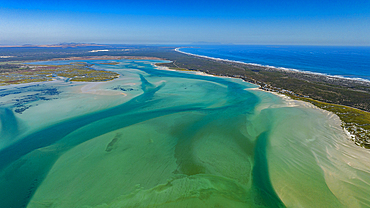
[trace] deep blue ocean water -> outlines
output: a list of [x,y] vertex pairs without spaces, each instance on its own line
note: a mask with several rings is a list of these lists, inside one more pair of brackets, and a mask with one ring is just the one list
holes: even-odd
[[218,45],[216,46],[205,45],[201,46],[195,46],[192,48],[181,48],[180,51],[209,57],[218,58],[270,66],[276,67],[280,67],[305,71],[321,73],[329,75],[336,75],[351,78],[360,78],[370,80],[370,47],[355,47],[333,46],[266,46],[230,45]]

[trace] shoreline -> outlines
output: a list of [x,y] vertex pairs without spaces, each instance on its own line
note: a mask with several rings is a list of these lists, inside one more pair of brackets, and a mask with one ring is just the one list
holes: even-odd
[[[304,74],[315,75],[330,78],[336,79],[347,80],[358,82],[370,86],[370,80],[359,80],[363,78],[349,78],[338,76],[328,75],[321,73],[311,72],[307,71],[303,71],[295,69],[290,70],[290,69],[282,67],[265,66],[263,65],[251,63],[247,63],[239,61],[230,60],[211,57],[193,54],[185,52],[178,50],[186,47],[180,47],[175,49],[174,50],[174,51],[187,55],[221,62],[221,63],[225,62],[241,64],[249,66],[254,66],[271,69],[277,71],[281,71],[300,74]],[[267,86],[266,83],[263,87],[262,82],[258,83],[254,83],[237,76],[232,77],[228,76],[223,76],[226,77],[235,78],[239,78],[247,82],[258,85],[262,90],[271,92],[275,92],[286,95],[286,91],[281,92],[276,88],[271,86]],[[349,106],[343,105],[344,106],[352,108],[359,110],[364,111],[364,110]],[[292,95],[298,96],[300,96],[296,94],[290,93],[288,94],[294,94]],[[212,74],[208,74],[214,76],[219,76]],[[206,72],[201,71],[205,74]],[[180,71],[182,70],[177,70]]]
[[[265,90],[260,87],[255,87],[257,88],[246,88],[246,90],[265,92],[270,93],[281,98],[285,103],[286,107],[292,107],[309,108],[321,111],[323,113],[329,118],[327,119],[332,119],[335,124],[342,129],[344,134],[347,136],[348,140],[354,141],[357,146],[361,146],[360,145],[356,143],[356,135],[351,133],[349,130],[343,127],[343,123],[345,123],[338,115],[333,112],[327,110],[319,107],[310,102],[305,101],[303,100],[295,99],[283,93]],[[244,79],[235,77],[223,76],[208,74],[206,72],[187,70],[197,75],[204,76],[208,76],[226,78],[230,78],[239,79],[243,81],[243,82],[247,82],[258,86],[257,84],[246,81]],[[180,72],[184,72],[184,70],[180,70],[172,69],[166,66],[158,66],[154,64],[153,65],[155,66],[160,70],[176,71]]]
[[[261,87],[257,87],[253,88],[246,88],[246,90],[265,92],[273,94],[279,97],[286,102],[292,102],[297,104],[291,104],[285,103],[290,107],[296,107],[294,106],[307,107],[317,109],[324,112],[329,115],[335,115],[340,121],[340,119],[337,115],[330,111],[323,109],[320,108],[312,104],[312,103],[301,100],[294,99],[283,93],[276,92],[272,91],[269,91],[261,89]],[[257,84],[246,81],[244,79],[235,77],[225,76],[221,76],[209,74],[205,72],[188,70],[187,72],[193,72],[196,75],[203,76],[207,76],[225,78],[239,79],[245,82],[249,82],[247,83],[255,85],[259,86]],[[181,72],[185,72],[187,71],[182,70],[170,69],[169,67],[165,66],[157,66],[156,64],[152,64],[160,70],[174,71]]]
[[[263,89],[260,87],[257,87],[253,88],[246,88],[246,90],[257,91],[270,93],[274,95],[279,97],[286,102],[291,102],[296,104],[292,104],[286,103],[288,107],[294,107],[298,106],[308,108],[312,108],[325,112],[326,114],[336,116],[341,122],[341,119],[334,113],[325,109],[320,108],[309,102],[301,100],[294,99],[283,93],[276,92],[272,91],[268,91]],[[195,75],[206,76],[216,77],[225,78],[239,79],[243,81],[243,82],[247,82],[251,84],[259,86],[257,84],[246,81],[244,79],[235,77],[225,76],[221,76],[209,74],[205,72],[199,71],[193,71],[189,70],[188,72],[193,72]],[[156,66],[159,70],[166,70],[171,71],[184,72],[184,70],[180,70],[170,69],[169,67],[163,66],[158,66],[154,64],[152,65]],[[345,132],[347,131],[344,128]]]
[[[226,62],[241,64],[249,66],[255,66],[259,67],[272,69],[272,70],[288,72],[300,74],[304,74],[315,75],[324,77],[337,79],[348,80],[357,82],[362,83],[368,86],[370,86],[370,80],[368,80],[360,78],[348,78],[339,76],[328,75],[321,73],[311,72],[307,71],[303,71],[296,69],[290,69],[282,67],[267,66],[253,63],[247,63],[239,61],[230,60],[224,59],[205,56],[193,54],[181,51],[178,49],[184,48],[188,48],[186,47],[179,47],[174,49],[174,51],[187,55],[221,62],[221,63]],[[233,77],[229,76],[210,74],[208,72],[208,75],[213,76],[225,77],[234,78],[238,78],[250,83],[258,85],[261,90],[269,92],[275,92],[279,94],[285,95],[290,94],[299,97],[300,95],[292,93],[286,93],[291,91],[286,90],[282,92],[280,91],[281,89],[267,85],[262,86],[262,82],[252,82],[247,80],[242,77],[236,76]],[[340,105],[358,110],[367,112],[368,111],[354,107],[341,104],[336,105]],[[301,94],[301,97],[309,98],[309,96],[303,96]],[[207,72],[200,71],[203,73],[207,74]],[[183,70],[179,70],[173,69],[177,71],[181,71]],[[191,71],[193,70],[188,70]]]
[[[341,127],[347,136],[349,140],[353,141],[356,145],[362,147],[366,149],[370,149],[370,131],[362,127],[370,125],[370,122],[367,120],[363,121],[363,117],[370,118],[370,113],[366,111],[357,108],[344,105],[340,104],[333,104],[316,100],[304,95],[298,95],[291,91],[273,87],[258,81],[254,83],[240,77],[234,75],[234,77],[226,76],[223,77],[237,78],[241,79],[247,82],[260,86],[259,90],[272,93],[278,96],[285,96],[293,101],[301,101],[305,103],[310,104],[314,106],[318,109],[337,116],[341,122]],[[179,51],[179,48],[176,48],[175,51],[186,55],[198,57],[215,61],[223,63],[227,62],[231,63],[235,63],[235,62],[228,60],[217,59],[210,57],[194,55],[194,54]],[[357,83],[362,83],[368,85],[370,82],[366,82],[357,80],[348,79],[335,77],[335,79],[339,79],[347,81],[353,81]],[[298,71],[288,71],[290,72],[300,74],[307,74],[325,77],[329,76],[302,72],[297,70]],[[346,114],[354,115],[352,117],[361,117],[356,119],[347,118]],[[280,71],[283,69],[272,68],[268,68],[276,71]],[[242,63],[236,63],[245,65],[252,66],[250,64]]]
[[264,65],[256,63],[248,63],[240,61],[226,59],[218,58],[207,56],[194,54],[186,52],[179,50],[182,48],[189,48],[187,47],[179,47],[174,49],[174,51],[184,54],[202,58],[223,62],[227,62],[246,65],[253,66],[266,68],[278,71],[292,72],[315,75],[319,76],[323,76],[335,79],[342,79],[367,83],[370,83],[370,80],[369,80],[362,78],[354,78],[346,77],[339,75],[331,75],[323,73],[318,72],[314,72],[296,69],[292,68],[280,67],[276,66]]

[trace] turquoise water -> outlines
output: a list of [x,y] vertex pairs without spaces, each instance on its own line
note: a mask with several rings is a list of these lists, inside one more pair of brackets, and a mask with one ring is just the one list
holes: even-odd
[[[141,60],[119,60],[119,65],[100,65],[101,61],[90,61],[96,68],[116,71],[123,76],[111,82],[94,84],[84,83],[52,82],[36,88],[31,84],[18,89],[12,86],[2,89],[1,105],[0,194],[0,207],[299,207],[344,207],[354,203],[357,207],[369,206],[370,202],[366,196],[369,190],[370,168],[366,161],[370,153],[352,144],[341,129],[340,124],[332,115],[297,102],[287,101],[275,95],[257,90],[255,86],[238,79],[215,77],[157,69],[152,64],[159,61]],[[13,111],[22,104],[30,107],[21,113]],[[41,92],[45,99],[29,99],[37,95]],[[52,89],[59,92],[46,95]],[[48,64],[58,64],[67,62],[51,62]]]

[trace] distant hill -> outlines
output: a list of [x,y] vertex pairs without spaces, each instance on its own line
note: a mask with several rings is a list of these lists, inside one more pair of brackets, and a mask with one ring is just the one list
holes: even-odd
[[43,48],[74,48],[79,47],[96,46],[106,46],[106,45],[91,43],[58,43],[60,44],[42,45],[34,45],[30,44],[18,45],[0,45],[0,47],[4,48],[7,47],[25,47],[30,48],[28,47]]

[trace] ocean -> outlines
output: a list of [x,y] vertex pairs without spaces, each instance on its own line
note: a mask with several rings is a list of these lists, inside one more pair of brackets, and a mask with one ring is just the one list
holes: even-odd
[[[113,81],[93,83],[81,83],[58,80],[50,82],[33,83],[0,87],[0,207],[42,207],[183,207],[262,207],[369,207],[370,177],[369,151],[357,146],[350,140],[341,127],[338,117],[304,102],[291,100],[259,89],[254,85],[240,79],[211,76],[197,72],[182,72],[167,70],[152,65],[163,61],[143,60],[115,60],[116,65],[101,64],[108,60],[85,61],[94,68],[114,71],[122,75]],[[74,61],[40,62],[40,64],[66,64]]]
[[289,70],[296,70],[320,73],[328,75],[339,76],[349,78],[358,78],[370,81],[370,47],[319,46],[265,46],[243,45],[216,45],[218,46],[205,45],[185,48],[181,48],[180,51],[198,55],[206,56],[210,57],[256,64],[281,68],[285,68]]

